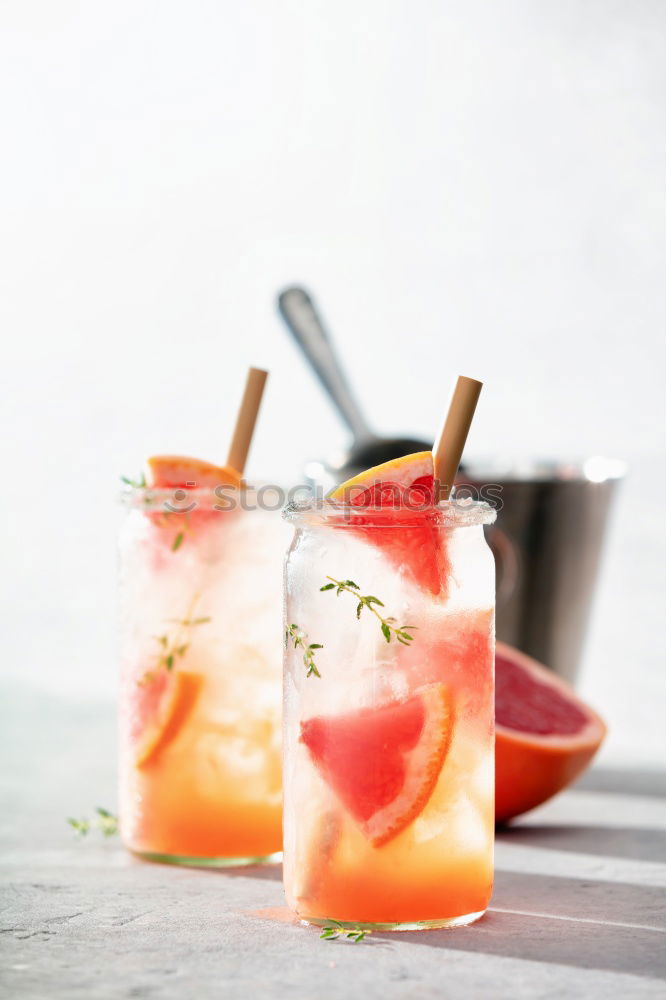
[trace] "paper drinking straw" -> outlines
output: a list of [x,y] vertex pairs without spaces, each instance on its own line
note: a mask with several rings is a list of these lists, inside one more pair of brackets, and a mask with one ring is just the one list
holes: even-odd
[[483,383],[464,376],[458,376],[442,429],[433,447],[434,475],[439,491],[438,500],[448,500],[455,479]]
[[251,367],[248,371],[244,392],[230,446],[227,459],[227,464],[242,476],[248,455],[266,381],[269,373],[264,370]]

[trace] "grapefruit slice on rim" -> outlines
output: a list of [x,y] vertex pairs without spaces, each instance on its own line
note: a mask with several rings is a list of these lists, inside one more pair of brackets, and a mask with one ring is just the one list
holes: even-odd
[[158,668],[153,672],[149,672],[136,686],[131,695],[130,726],[130,741],[133,747],[134,765],[141,768],[156,759],[158,755],[177,735],[197,700],[203,681],[202,675],[184,671],[169,671],[164,668]]
[[423,687],[408,699],[365,708],[333,716],[312,717],[301,724],[301,741],[305,744],[316,767],[368,840],[376,847],[386,843],[403,831],[423,810],[435,787],[451,741],[453,714],[449,689],[442,682]]
[[[179,490],[206,489],[211,490],[211,502],[216,499],[212,491],[219,486],[228,486],[238,489],[242,486],[242,479],[234,469],[228,466],[217,466],[202,460],[185,456],[162,455],[149,458],[146,465],[146,480],[148,487]],[[172,552],[177,552],[186,538],[190,537],[217,516],[219,510],[210,509],[211,503],[195,504],[183,493],[180,497],[177,492],[173,499],[178,503],[185,500],[185,510],[176,507],[156,513],[147,510],[147,515],[159,530],[159,538]]]
[[589,764],[604,739],[606,728],[600,717],[574,694],[569,685],[541,664],[514,648],[498,641],[496,647],[496,821],[501,823],[541,804],[573,781]]
[[379,530],[363,528],[363,518],[354,516],[354,529],[361,532],[375,544],[381,547],[394,566],[404,567],[419,585],[436,595],[441,595],[445,589],[449,571],[448,559],[441,528],[434,519],[428,519],[427,507],[434,506],[434,470],[432,453],[426,451],[400,457],[372,468],[340,485],[330,495],[330,499],[342,501],[355,507],[392,507],[397,511],[424,510],[423,523],[416,525],[402,524],[397,513],[395,526],[384,522]]
[[357,506],[372,506],[399,505],[405,501],[414,503],[433,502],[434,492],[434,469],[432,452],[425,451],[399,457],[371,468],[341,484],[330,495],[330,499],[339,500]]
[[241,487],[241,478],[237,472],[229,466],[218,466],[206,461],[186,456],[168,455],[158,455],[147,459],[147,485],[157,488],[212,488],[222,485]]

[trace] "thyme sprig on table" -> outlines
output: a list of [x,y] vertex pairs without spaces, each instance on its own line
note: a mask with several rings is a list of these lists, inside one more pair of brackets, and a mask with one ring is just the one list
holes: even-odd
[[299,648],[303,648],[303,661],[307,669],[306,677],[315,676],[320,679],[321,675],[315,663],[314,657],[316,650],[324,648],[320,643],[307,643],[308,635],[296,624],[290,624],[285,630],[285,647],[292,640],[295,649]]
[[358,925],[352,928],[348,928],[338,921],[331,919],[330,923],[323,928],[320,934],[320,939],[329,940],[335,940],[339,938],[344,937],[355,942],[363,941],[365,937],[370,935],[372,931],[368,929],[364,929]]
[[411,633],[417,627],[409,625],[403,625],[397,626],[395,617],[389,616],[385,617],[377,610],[384,607],[384,603],[378,598],[372,595],[361,595],[359,585],[351,580],[340,581],[330,576],[325,577],[329,582],[321,587],[319,591],[327,591],[336,590],[336,597],[345,592],[352,594],[357,600],[356,616],[359,620],[365,607],[378,619],[383,637],[389,643],[394,636],[401,644],[408,645],[413,641],[414,637]]
[[97,815],[91,819],[85,818],[78,819],[71,817],[67,817],[67,822],[79,836],[84,837],[94,829],[99,830],[105,838],[118,834],[119,828],[118,817],[109,811],[101,807],[97,807],[95,811]]

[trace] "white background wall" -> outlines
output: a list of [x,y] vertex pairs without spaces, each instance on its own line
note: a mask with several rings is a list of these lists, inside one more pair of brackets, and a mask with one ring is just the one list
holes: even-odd
[[118,475],[135,473],[148,453],[169,449],[222,460],[246,364],[263,362],[273,373],[249,474],[284,481],[297,477],[303,460],[344,445],[345,434],[274,316],[274,293],[286,282],[305,282],[317,293],[373,423],[385,430],[435,433],[453,374],[463,371],[488,383],[469,446],[474,455],[613,455],[627,459],[633,471],[618,504],[586,656],[581,688],[611,722],[608,757],[653,760],[664,751],[664,425],[663,392],[666,238],[666,5],[660,0],[363,0],[144,1],[0,0],[0,328],[3,333],[3,671],[81,700],[114,692],[114,514]]

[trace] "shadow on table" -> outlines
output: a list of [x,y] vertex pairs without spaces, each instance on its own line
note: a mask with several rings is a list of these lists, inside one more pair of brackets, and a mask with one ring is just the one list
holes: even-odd
[[226,876],[238,878],[246,878],[275,881],[282,881],[282,863],[266,863],[268,864],[251,865],[236,867],[206,868],[206,871],[214,872]]
[[563,824],[525,824],[503,827],[497,830],[497,840],[501,843],[552,849],[610,857],[662,863],[666,860],[666,830],[653,829]]
[[496,873],[492,906],[493,910],[537,914],[550,918],[648,927],[666,933],[666,910],[664,906],[664,891],[662,887],[641,886],[620,882],[508,871],[499,869]]
[[472,929],[464,928],[449,930],[401,934],[398,940],[435,948],[466,951],[575,967],[625,973],[654,978],[666,978],[666,955],[664,930],[652,925],[648,911],[661,913],[662,892],[629,885],[500,872],[490,912]]
[[[375,944],[413,943],[435,948],[467,951],[577,967],[626,973],[654,978],[666,978],[666,913],[663,906],[664,889],[622,883],[502,871],[496,873],[495,891],[489,913],[473,928],[391,934],[375,933],[370,940]],[[282,874],[281,864],[217,870],[231,877],[279,880]],[[294,920],[285,907],[280,907],[290,920]]]
[[645,797],[666,798],[666,770],[648,769],[624,769],[604,767],[595,767],[576,782],[573,790],[596,791]]

